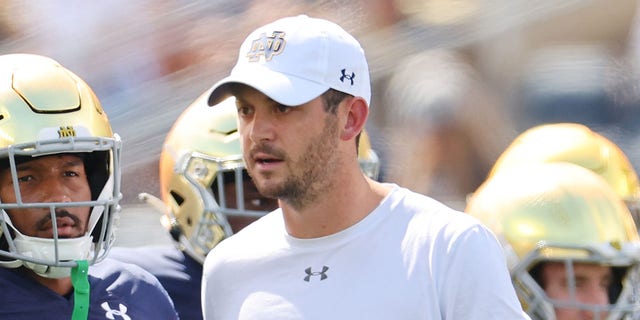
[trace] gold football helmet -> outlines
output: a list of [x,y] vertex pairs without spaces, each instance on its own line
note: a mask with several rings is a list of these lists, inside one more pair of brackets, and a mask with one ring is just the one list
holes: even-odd
[[[88,260],[90,265],[103,259],[114,241],[114,220],[119,211],[120,189],[120,160],[121,141],[117,134],[113,133],[108,119],[92,89],[79,77],[50,58],[29,54],[8,54],[0,56],[0,163],[11,171],[14,186],[18,185],[16,163],[38,156],[65,153],[82,153],[92,195],[91,202],[23,203],[19,188],[14,188],[17,200],[13,203],[0,198],[0,266],[14,268],[24,265],[44,277],[58,278],[69,276],[71,268],[76,266],[78,260]],[[55,231],[52,239],[26,236],[13,225],[8,212],[25,207],[48,208],[55,226],[57,207],[91,207],[88,231],[84,236],[77,238],[59,239]]]
[[[503,245],[514,286],[525,311],[534,319],[555,320],[554,307],[568,307],[600,314],[604,312],[609,316],[605,319],[632,319],[640,309],[640,301],[637,296],[640,289],[640,241],[633,219],[623,202],[603,179],[589,170],[571,163],[559,162],[555,163],[532,163],[512,166],[501,170],[484,182],[471,197],[465,211],[479,219],[494,232]],[[568,270],[567,284],[575,295],[575,280],[571,272],[573,263],[579,262],[610,266],[614,272],[614,278],[609,289],[609,305],[601,306],[573,301],[556,301],[548,297],[532,272],[538,263],[546,261],[563,262]]]
[[637,225],[640,225],[640,185],[636,172],[627,157],[619,147],[607,138],[593,131],[585,125],[574,123],[556,123],[536,126],[519,135],[497,160],[490,173],[489,177],[504,168],[512,165],[533,162],[556,162],[560,161],[573,163],[589,169],[604,178],[625,202],[629,208]]
[[[216,108],[210,108],[207,103],[208,91],[194,101],[178,118],[165,139],[159,161],[160,199],[146,193],[141,193],[140,198],[149,203],[165,214],[161,222],[169,231],[172,237],[185,252],[202,263],[207,253],[223,239],[238,231],[253,221],[278,207],[277,200],[264,197],[259,193],[245,170],[237,124],[237,112],[234,97],[222,101]],[[379,170],[379,162],[377,154],[373,151],[368,137],[365,132],[360,138],[359,149],[360,166],[368,176],[375,179]]]

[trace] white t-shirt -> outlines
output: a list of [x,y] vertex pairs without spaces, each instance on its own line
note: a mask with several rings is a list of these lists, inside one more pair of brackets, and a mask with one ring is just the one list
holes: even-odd
[[202,303],[205,319],[323,319],[465,319],[529,319],[522,310],[512,286],[501,247],[492,233],[471,216],[451,209],[430,198],[394,185],[392,191],[373,212],[357,224],[333,235],[312,239],[298,239],[286,234],[281,209],[270,213],[218,245],[208,255],[205,262],[202,291]]

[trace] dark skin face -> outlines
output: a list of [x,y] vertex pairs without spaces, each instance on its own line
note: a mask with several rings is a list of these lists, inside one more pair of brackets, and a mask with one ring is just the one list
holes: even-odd
[[[23,202],[28,203],[47,202],[91,201],[91,193],[82,158],[74,155],[53,155],[40,157],[17,165],[18,182]],[[22,208],[9,210],[8,214],[14,226],[22,233],[28,236],[47,238],[53,238],[53,226],[49,208]],[[58,207],[56,211],[57,233],[60,238],[74,238],[86,234],[90,207]],[[16,201],[10,168],[0,170],[0,198],[5,203],[12,203]]]
[[[23,162],[17,165],[17,178],[22,201],[28,203],[91,201],[91,193],[87,175],[85,169],[83,159],[76,155],[66,154],[60,155],[42,156],[29,161]],[[53,238],[54,232],[50,209],[46,208],[26,208],[6,210],[14,226],[22,233],[28,236],[46,238]],[[54,210],[56,214],[57,232],[59,238],[74,238],[82,236],[86,233],[90,211],[90,207],[58,207]],[[70,278],[45,278],[27,270],[35,280],[57,293],[61,295],[69,294],[73,288]],[[15,203],[17,198],[15,193],[10,168],[0,169],[0,197],[3,203]]]

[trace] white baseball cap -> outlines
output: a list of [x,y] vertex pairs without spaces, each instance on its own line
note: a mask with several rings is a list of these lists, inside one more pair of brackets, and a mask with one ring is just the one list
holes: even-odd
[[253,87],[280,104],[291,106],[301,105],[319,96],[330,88],[366,99],[367,106],[370,102],[371,91],[369,72],[363,49],[358,41],[337,24],[323,19],[311,18],[305,15],[282,18],[259,28],[252,32],[241,45],[237,62],[229,76],[216,83],[213,87],[208,102],[210,106],[216,105],[230,95],[229,84],[240,83]]

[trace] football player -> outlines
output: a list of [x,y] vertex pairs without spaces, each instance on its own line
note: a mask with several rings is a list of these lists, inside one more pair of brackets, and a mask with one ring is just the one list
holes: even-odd
[[157,280],[141,268],[105,258],[114,240],[114,222],[119,212],[121,139],[112,131],[107,115],[92,90],[84,81],[52,59],[33,54],[9,54],[0,56],[0,268],[0,319],[178,319],[170,298]]
[[566,162],[538,162],[505,167],[491,177],[471,196],[465,211],[479,219],[492,229],[502,243],[514,285],[523,307],[533,320],[608,319],[636,319],[640,308],[640,302],[637,298],[639,287],[640,242],[633,219],[624,203],[602,177],[578,165]]

